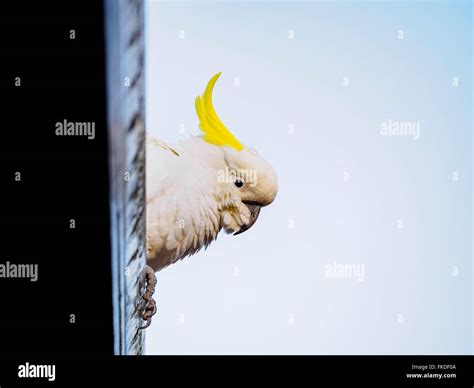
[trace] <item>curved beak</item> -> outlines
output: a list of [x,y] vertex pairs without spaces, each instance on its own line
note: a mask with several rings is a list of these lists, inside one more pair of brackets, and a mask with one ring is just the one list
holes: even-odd
[[253,202],[245,202],[244,200],[244,204],[249,208],[251,214],[250,215],[249,223],[245,225],[242,226],[238,231],[233,234],[234,236],[242,233],[246,231],[252,227],[256,221],[259,215],[261,207],[262,206],[258,204]]

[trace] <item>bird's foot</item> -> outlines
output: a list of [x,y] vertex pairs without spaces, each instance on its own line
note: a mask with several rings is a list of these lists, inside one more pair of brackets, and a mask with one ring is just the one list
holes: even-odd
[[145,305],[141,314],[142,318],[145,322],[144,326],[140,327],[140,329],[145,329],[150,326],[152,317],[156,314],[157,310],[156,303],[152,297],[155,291],[155,287],[157,283],[157,280],[154,271],[151,267],[147,265],[146,268],[146,289],[142,297],[145,303]]

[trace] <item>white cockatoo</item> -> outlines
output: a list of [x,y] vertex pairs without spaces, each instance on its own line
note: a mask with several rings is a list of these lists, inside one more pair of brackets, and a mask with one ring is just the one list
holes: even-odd
[[[215,240],[221,230],[236,235],[250,229],[256,221],[262,208],[272,203],[277,195],[278,186],[275,172],[271,165],[266,161],[252,148],[242,145],[223,124],[214,110],[212,99],[213,88],[221,73],[217,73],[209,82],[202,96],[198,96],[195,101],[196,109],[199,120],[199,127],[203,134],[180,142],[172,146],[151,137],[147,137],[146,164],[146,195],[147,277],[149,282],[155,285],[154,273],[187,256],[195,253]],[[148,320],[157,311],[150,294],[147,299],[153,302],[144,318]]]

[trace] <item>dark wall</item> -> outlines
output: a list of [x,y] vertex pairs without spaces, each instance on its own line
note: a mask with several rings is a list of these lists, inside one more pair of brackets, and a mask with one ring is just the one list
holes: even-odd
[[[0,352],[4,358],[19,353],[69,353],[74,356],[109,355],[113,352],[108,163],[106,117],[104,26],[103,7],[101,1],[21,2],[2,3],[0,15],[0,88],[1,92],[0,169],[0,264],[13,263],[38,264],[38,282],[23,278],[0,278]],[[73,122],[95,122],[95,140],[83,136],[57,136],[55,124],[66,119]],[[21,86],[15,86],[15,77],[20,77]],[[17,171],[21,173],[21,181],[15,180]],[[75,30],[75,39],[71,39],[71,30]],[[71,219],[75,219],[75,228],[71,228]],[[71,323],[71,314],[75,315],[75,323]]]

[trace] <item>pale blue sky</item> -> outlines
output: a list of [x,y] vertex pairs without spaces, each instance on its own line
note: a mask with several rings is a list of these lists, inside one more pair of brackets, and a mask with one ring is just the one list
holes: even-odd
[[[257,149],[276,169],[281,187],[275,203],[263,210],[255,227],[240,236],[221,235],[208,249],[158,273],[157,299],[159,316],[147,331],[146,350],[148,354],[460,354],[472,353],[472,7],[470,2],[445,3],[307,2],[149,2],[146,13],[147,131],[169,142],[198,133],[193,101],[213,74],[223,71],[214,91],[215,108],[224,122],[243,143]],[[389,120],[399,123],[413,122],[419,125],[420,137],[417,141],[408,136],[381,136],[380,124]],[[364,266],[364,279],[326,277],[326,266],[336,263]]]

